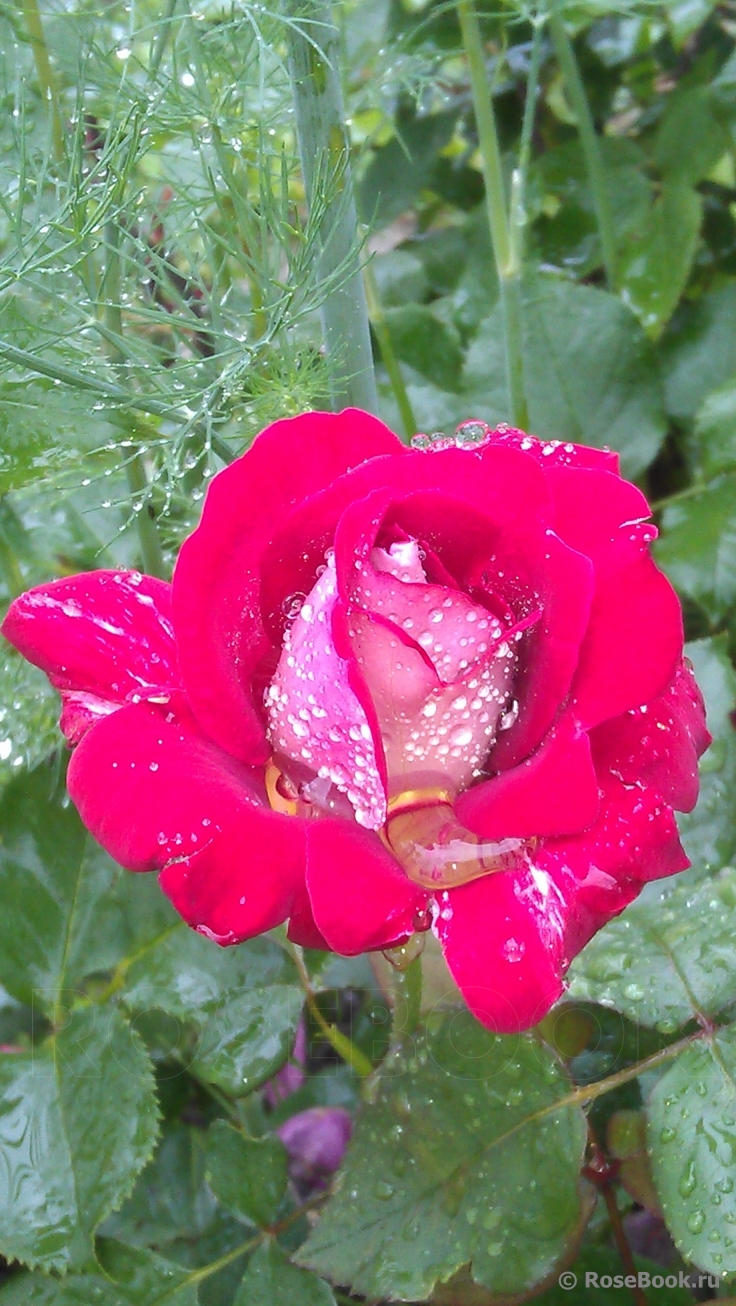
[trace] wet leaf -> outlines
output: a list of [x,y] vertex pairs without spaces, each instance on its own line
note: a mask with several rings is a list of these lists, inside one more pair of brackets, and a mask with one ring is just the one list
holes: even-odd
[[123,996],[127,1008],[137,1013],[159,1008],[192,1028],[192,1036],[180,1055],[190,1072],[236,1096],[250,1093],[276,1072],[290,1054],[304,998],[290,959],[278,945],[264,937],[224,950],[183,926],[160,941],[130,968]]
[[335,1306],[335,1299],[328,1285],[314,1273],[293,1264],[279,1245],[274,1240],[269,1240],[261,1245],[250,1260],[247,1270],[235,1299],[234,1306],[281,1306],[284,1302],[291,1306]]
[[198,1237],[211,1227],[216,1213],[216,1200],[204,1181],[204,1153],[201,1144],[201,1132],[179,1123],[164,1126],[159,1144],[153,1156],[139,1176],[132,1192],[120,1209],[109,1217],[102,1231],[116,1240],[130,1245],[162,1247],[179,1239]]
[[127,1246],[111,1239],[102,1239],[98,1241],[97,1254],[101,1266],[131,1306],[182,1306],[198,1306],[197,1281],[192,1282],[190,1272],[151,1251]]
[[713,639],[695,640],[684,647],[693,664],[696,678],[705,699],[707,724],[714,741],[700,761],[700,793],[697,805],[692,813],[679,816],[678,823],[686,852],[694,864],[717,868],[733,858],[736,847],[736,734],[731,715],[736,704],[736,677],[729,657],[727,636],[719,636]]
[[372,1098],[359,1119],[335,1193],[299,1255],[300,1262],[365,1296],[419,1300],[470,1263],[474,1280],[500,1295],[525,1292],[547,1275],[573,1239],[581,1221],[580,1164],[586,1139],[583,1113],[573,1105],[555,1106],[571,1087],[568,1078],[550,1051],[528,1037],[499,1037],[482,1028],[465,1010],[439,1018],[430,1032],[391,1055],[380,1071]]
[[93,1231],[123,1201],[152,1152],[157,1133],[157,1111],[151,1064],[138,1039],[117,1010],[95,1007],[56,1014],[65,1027],[30,1054],[0,1054],[0,1150],[2,1157],[0,1196],[0,1249],[3,1255],[46,1270],[82,1268],[91,1262]]
[[705,1041],[683,1051],[652,1091],[648,1103],[648,1144],[652,1160],[654,1178],[669,1229],[684,1259],[715,1275],[732,1274],[736,1269],[736,1185],[734,1181],[734,1161],[736,1150],[736,1027],[728,1026]]
[[11,994],[42,1009],[50,1009],[65,989],[67,1001],[79,980],[97,968],[96,941],[100,900],[110,891],[119,869],[87,834],[64,791],[57,768],[43,766],[27,776],[20,776],[6,789],[0,807],[0,888],[5,906],[0,919],[0,979]]
[[728,134],[714,113],[710,88],[706,85],[683,86],[676,89],[670,96],[658,127],[654,148],[655,160],[661,171],[686,183],[695,184],[705,178],[729,146]]
[[695,254],[701,222],[702,204],[700,196],[691,187],[676,181],[666,181],[636,240],[624,246],[617,265],[618,282],[623,300],[630,306],[650,336],[656,339],[676,307],[688,278]]
[[386,310],[386,322],[397,357],[423,376],[434,381],[441,389],[456,390],[459,386],[462,363],[462,354],[457,333],[435,315],[430,307],[416,304],[406,305]]
[[288,1173],[288,1156],[282,1143],[277,1137],[248,1138],[224,1121],[215,1121],[206,1134],[206,1176],[210,1187],[217,1198],[230,1212],[259,1226],[267,1226],[272,1223],[286,1188]]
[[713,622],[719,622],[736,600],[736,476],[726,473],[692,497],[668,505],[662,516],[662,538],[656,542],[654,551],[656,559],[680,593],[700,604]]
[[736,378],[732,378],[729,382],[710,393],[704,401],[696,416],[694,436],[700,470],[705,477],[712,477],[723,471],[732,470],[736,465]]
[[736,332],[732,329],[736,316],[736,285],[727,283],[694,302],[682,305],[661,343],[661,352],[667,412],[683,422],[693,418],[708,394],[727,382],[736,369]]
[[640,1024],[657,1026],[662,1031],[671,1033],[698,1014],[716,1015],[736,999],[736,952],[732,944],[736,930],[736,870],[728,866],[715,876],[694,883],[691,875],[651,885],[626,911],[598,933],[573,963],[569,973],[569,996],[612,1007]]
[[[632,313],[612,294],[552,277],[539,276],[530,282],[525,299],[525,382],[530,411],[530,429],[541,438],[577,441],[597,446],[609,446],[621,452],[623,474],[633,476],[653,459],[665,435],[665,422],[652,348]],[[468,398],[466,414],[493,422],[512,419],[507,395],[501,318],[497,309],[481,328],[468,353],[465,376]]]

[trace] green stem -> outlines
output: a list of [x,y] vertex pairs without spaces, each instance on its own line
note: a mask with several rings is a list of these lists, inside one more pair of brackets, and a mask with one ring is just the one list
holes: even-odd
[[394,350],[393,343],[379,294],[374,272],[370,263],[366,263],[363,270],[369,318],[380,348],[381,354],[398,408],[406,437],[410,440],[417,430],[416,420],[406,388],[398,359]]
[[458,11],[463,43],[469,69],[472,96],[483,168],[487,212],[493,250],[498,276],[504,331],[508,385],[513,421],[518,427],[527,428],[528,412],[524,384],[521,277],[522,267],[510,231],[501,156],[490,87],[486,71],[481,34],[473,0],[458,0]]
[[656,513],[672,504],[694,497],[701,494],[708,489],[708,482],[699,482],[679,491],[651,502],[650,507],[652,513]]
[[289,951],[294,961],[310,1013],[322,1033],[337,1053],[361,1077],[365,1078],[373,1073],[374,1067],[371,1061],[347,1036],[326,1020],[319,1007],[300,948],[290,943]]
[[522,268],[525,249],[527,215],[526,208],[526,183],[531,154],[532,138],[539,86],[539,74],[542,55],[544,26],[540,20],[535,20],[534,33],[526,90],[518,163],[511,180],[510,239],[515,262]]
[[575,115],[594,205],[598,226],[606,275],[609,287],[613,288],[616,283],[616,247],[614,226],[601,147],[573,47],[558,7],[553,4],[550,16],[550,31],[570,105]]
[[167,0],[164,11],[159,21],[160,27],[151,53],[148,71],[148,82],[155,82],[169,37],[171,24],[176,8],[178,0]]
[[[126,462],[126,472],[130,490],[135,497],[136,523],[144,569],[148,574],[162,578],[166,576],[166,568],[156,523],[150,504],[150,489],[142,456],[138,448]],[[106,226],[106,265],[104,282],[105,300],[105,322],[108,333],[108,352],[115,367],[125,376],[126,359],[122,343],[123,335],[121,300],[120,230],[117,221],[109,221]]]
[[37,76],[42,94],[49,105],[52,118],[52,132],[55,158],[59,160],[64,157],[65,149],[63,124],[58,101],[58,90],[54,73],[50,61],[37,0],[23,0],[23,11],[29,38],[33,53]]
[[410,1036],[416,1029],[420,1019],[422,998],[422,959],[421,954],[413,959],[404,970],[394,970],[394,1037]]
[[329,0],[284,0],[290,71],[300,157],[310,209],[321,204],[320,191],[338,186],[338,195],[325,206],[320,225],[319,273],[325,292],[321,312],[326,349],[332,372],[332,407],[357,406],[375,414],[378,404],[365,291],[360,269],[358,227],[343,108],[339,66],[339,32],[334,23]]

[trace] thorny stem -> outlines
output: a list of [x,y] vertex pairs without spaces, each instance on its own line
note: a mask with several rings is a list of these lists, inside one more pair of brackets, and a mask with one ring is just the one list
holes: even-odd
[[635,1263],[617,1203],[612,1174],[590,1119],[588,1125],[589,1142],[598,1176],[595,1180],[596,1185],[602,1194],[607,1210],[613,1234],[626,1276],[633,1278],[633,1286],[629,1287],[636,1306],[647,1306],[647,1299],[641,1287],[639,1287]]
[[337,1053],[361,1077],[365,1078],[373,1073],[375,1067],[365,1054],[345,1035],[333,1025],[325,1019],[319,1007],[300,948],[293,944],[289,944],[289,951],[294,961],[310,1013],[322,1033]]
[[[136,450],[126,464],[126,471],[129,487],[135,498],[135,505],[140,505],[136,512],[136,523],[144,568],[148,574],[161,578],[165,577],[166,568],[155,519],[152,513],[149,495],[150,489],[140,449]],[[110,221],[106,227],[105,320],[108,331],[108,351],[112,362],[119,371],[124,373],[126,359],[122,346],[123,329],[120,302],[121,293],[120,256],[120,230],[116,221]]]
[[408,440],[417,432],[416,420],[406,388],[398,359],[394,350],[393,343],[379,294],[374,271],[370,263],[366,263],[363,270],[368,311],[370,322],[379,344],[381,355],[399,411],[405,434]]
[[339,65],[339,32],[333,20],[330,0],[284,0],[290,71],[300,157],[308,201],[312,208],[320,186],[338,183],[340,192],[326,208],[320,227],[321,254],[319,260],[320,280],[329,286],[321,310],[326,350],[332,366],[332,407],[357,406],[375,414],[378,406],[366,297],[359,262],[358,226],[344,117]]
[[513,422],[524,430],[528,425],[528,412],[524,383],[522,322],[521,263],[510,231],[501,156],[490,87],[486,71],[482,39],[473,0],[458,0],[458,14],[464,47],[469,69],[472,96],[483,168],[486,205],[492,244],[499,281],[500,300],[503,318],[507,376]]
[[557,4],[553,3],[550,16],[550,30],[570,105],[575,115],[590,185],[599,232],[606,275],[609,287],[614,288],[616,281],[616,248],[613,222],[602,154],[600,143],[573,47]]
[[63,125],[58,100],[58,90],[53,70],[50,61],[37,0],[23,0],[23,12],[33,53],[37,76],[42,94],[48,103],[52,118],[52,133],[55,156],[57,160],[63,159],[65,151]]

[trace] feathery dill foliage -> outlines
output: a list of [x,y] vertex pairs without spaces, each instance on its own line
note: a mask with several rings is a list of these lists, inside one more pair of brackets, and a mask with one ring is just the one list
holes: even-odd
[[[20,16],[3,11],[3,127],[0,226],[0,489],[53,500],[61,489],[99,537],[98,563],[133,511],[145,512],[151,498],[161,524],[165,547],[176,547],[210,476],[266,422],[322,401],[328,381],[314,311],[329,288],[315,279],[319,204],[306,216],[291,117],[290,90],[283,57],[284,24],[261,6],[207,6],[198,10],[180,0],[163,17],[160,4],[113,5],[61,4],[43,6],[43,33],[52,73]],[[321,188],[323,205],[334,201],[340,181],[337,168]]]

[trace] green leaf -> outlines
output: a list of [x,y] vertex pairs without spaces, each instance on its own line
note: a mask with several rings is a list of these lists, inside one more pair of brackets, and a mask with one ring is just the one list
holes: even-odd
[[423,376],[434,381],[441,389],[456,390],[459,386],[463,360],[458,333],[436,316],[430,307],[417,304],[409,304],[386,310],[385,319],[397,357]]
[[135,1306],[183,1306],[198,1306],[197,1284],[189,1271],[151,1251],[127,1246],[111,1239],[100,1239],[97,1248],[98,1259],[107,1276],[112,1280],[126,1301]]
[[654,548],[655,558],[680,593],[700,604],[713,622],[718,622],[725,616],[736,600],[736,476],[728,473],[711,482],[701,493],[666,506],[662,520],[663,531]]
[[72,1274],[61,1280],[53,1279],[42,1273],[26,1273],[13,1278],[0,1289],[0,1306],[129,1306],[129,1301],[124,1298],[116,1287],[99,1274],[81,1275]]
[[729,1026],[698,1045],[685,1049],[654,1088],[648,1100],[648,1141],[655,1183],[660,1197],[667,1225],[684,1259],[715,1275],[736,1272],[736,1192],[734,1182],[734,1159],[736,1155],[736,1026]]
[[691,659],[697,680],[705,699],[707,724],[714,741],[700,762],[700,793],[697,805],[693,812],[679,817],[678,822],[686,852],[695,864],[718,868],[733,858],[736,851],[736,736],[731,717],[736,701],[736,678],[728,651],[728,639],[726,635],[692,642],[685,646],[686,655]]
[[457,117],[457,110],[414,118],[397,124],[397,135],[375,153],[358,188],[359,208],[363,221],[380,228],[411,207],[420,191],[429,185],[439,152],[451,139]]
[[46,1270],[80,1268],[91,1262],[93,1231],[124,1200],[152,1152],[157,1133],[157,1111],[151,1064],[141,1045],[118,1011],[106,1008],[86,1008],[70,1015],[65,1028],[31,1053],[0,1055],[0,1153],[2,1157],[2,1185],[0,1189],[0,1249],[3,1255]]
[[676,179],[666,182],[636,241],[625,246],[618,260],[618,281],[622,297],[635,313],[650,336],[656,339],[676,307],[689,276],[697,246],[702,210],[702,199],[695,190]]
[[131,1011],[140,1012],[158,1008],[192,1026],[195,1032],[187,1053],[181,1053],[187,1067],[194,1074],[236,1096],[250,1093],[278,1070],[291,1051],[304,998],[291,960],[277,944],[263,937],[235,947],[221,948],[182,926],[161,941],[130,967],[122,1000]]
[[[633,314],[612,294],[541,275],[529,281],[525,298],[525,382],[530,412],[530,429],[542,438],[577,441],[596,446],[609,446],[621,452],[624,475],[634,476],[652,461],[663,439],[666,428],[653,352]],[[497,309],[479,332],[468,353],[465,376],[467,391],[466,414],[494,422],[511,420],[506,381],[501,318]]]
[[727,133],[714,113],[710,89],[708,85],[680,86],[670,96],[658,127],[654,145],[655,161],[660,170],[686,184],[694,185],[704,179],[729,147],[729,139]]
[[282,1143],[275,1137],[247,1138],[240,1131],[223,1121],[215,1121],[206,1134],[206,1179],[217,1199],[232,1213],[259,1226],[267,1226],[272,1223],[286,1188],[288,1173],[288,1156]]
[[[530,169],[528,205],[533,219],[532,240],[539,245],[540,262],[572,269],[581,277],[602,264],[602,251],[587,167],[579,140],[575,139],[539,155]],[[617,241],[636,236],[645,226],[650,208],[652,187],[646,172],[647,157],[635,142],[621,138],[602,137],[601,145],[609,200]]]
[[579,1175],[586,1134],[583,1112],[572,1104],[556,1105],[571,1088],[566,1073],[550,1051],[531,1037],[499,1037],[485,1030],[465,1010],[440,1017],[425,1036],[392,1053],[382,1067],[371,1099],[359,1119],[335,1193],[299,1254],[299,1261],[334,1281],[371,1298],[425,1299],[438,1281],[444,1282],[471,1264],[473,1280],[501,1296],[527,1292],[550,1272],[578,1231],[582,1217]]
[[58,695],[52,690],[45,675],[6,646],[0,664],[0,787],[18,776],[20,770],[33,768],[59,747],[58,719],[59,715]]
[[613,1008],[640,1024],[654,1026],[669,1034],[698,1015],[716,1015],[736,1000],[736,952],[732,943],[736,932],[736,870],[727,866],[714,877],[693,884],[692,875],[677,878],[672,884],[653,885],[622,914],[598,933],[573,963],[569,973],[569,993],[572,998],[587,1000]]
[[[556,1283],[538,1297],[534,1298],[535,1306],[590,1306],[593,1293],[602,1306],[631,1306],[633,1299],[631,1290],[622,1283],[625,1272],[618,1251],[605,1245],[597,1244],[586,1246],[571,1267],[578,1281],[574,1287],[567,1289]],[[693,1298],[687,1288],[659,1287],[645,1286],[644,1295],[648,1306],[692,1306]],[[651,1280],[654,1276],[665,1277],[669,1271],[658,1264],[641,1257],[634,1256],[635,1270],[648,1273]],[[586,1275],[596,1274],[599,1281],[604,1275],[616,1282],[614,1286],[604,1288],[596,1281],[586,1283]]]
[[179,1239],[197,1237],[212,1227],[217,1208],[214,1196],[204,1181],[205,1163],[200,1131],[182,1124],[164,1125],[160,1142],[152,1158],[141,1173],[132,1192],[121,1208],[106,1220],[103,1232],[116,1240],[137,1246],[164,1246]]
[[65,989],[70,990],[86,975],[101,967],[96,945],[99,926],[96,913],[102,898],[107,894],[120,871],[88,835],[64,791],[56,769],[44,765],[29,775],[20,776],[7,788],[0,803],[0,892],[5,905],[0,918],[0,980],[10,993],[23,1001],[51,1010]]
[[736,378],[731,378],[726,384],[710,393],[705,399],[697,414],[695,424],[695,440],[700,471],[707,479],[721,472],[734,469],[736,465]]
[[334,1306],[335,1299],[328,1285],[314,1273],[291,1263],[283,1249],[273,1240],[269,1239],[260,1246],[252,1257],[235,1299],[233,1306],[287,1306]]
[[736,370],[736,333],[732,327],[736,316],[736,285],[728,283],[691,304],[683,304],[661,344],[661,351],[667,412],[681,421],[691,421],[710,392],[727,382]]

